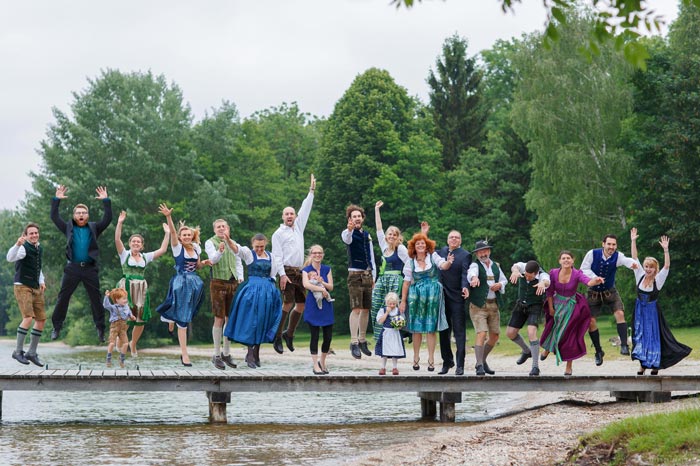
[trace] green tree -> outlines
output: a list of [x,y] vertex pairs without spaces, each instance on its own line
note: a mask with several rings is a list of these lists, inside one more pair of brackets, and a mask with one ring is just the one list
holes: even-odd
[[[423,129],[432,128],[426,122],[424,109],[413,99],[408,96],[406,90],[396,84],[388,72],[377,69],[370,69],[357,77],[335,106],[334,111],[325,124],[317,170],[318,177],[317,200],[314,208],[318,213],[325,236],[321,243],[326,249],[326,258],[333,266],[340,290],[344,288],[346,261],[346,251],[339,234],[346,226],[345,209],[348,204],[355,203],[365,208],[368,217],[366,225],[373,225],[373,206],[378,199],[385,201],[383,220],[385,227],[394,224],[406,231],[408,236],[419,230],[419,221],[440,219],[444,184],[441,173],[440,143]],[[348,309],[346,295],[339,292],[336,296],[336,311]],[[337,323],[344,325],[344,319],[339,318]]]
[[554,265],[560,249],[569,249],[580,254],[592,246],[598,246],[603,234],[627,232],[628,213],[630,156],[620,147],[621,122],[631,111],[631,92],[628,80],[632,69],[611,46],[601,47],[601,53],[589,62],[576,52],[590,26],[590,18],[580,16],[569,20],[561,40],[549,50],[544,50],[538,37],[532,37],[528,46],[515,56],[515,64],[521,74],[513,106],[513,126],[520,137],[527,141],[532,165],[532,178],[526,198],[527,206],[538,215],[531,233],[535,253],[548,265]]
[[468,41],[455,34],[445,40],[442,50],[442,56],[436,59],[436,71],[430,70],[427,80],[429,87],[429,98],[434,120],[435,136],[441,141],[443,149],[443,165],[446,170],[451,170],[458,164],[460,155],[464,150],[470,147],[479,148],[482,143],[486,113],[481,103],[480,83],[481,79],[481,72],[477,67],[476,58],[467,56]]
[[633,81],[635,85],[635,113],[626,123],[625,139],[629,151],[634,154],[634,185],[633,221],[640,231],[640,256],[651,255],[658,257],[662,255],[657,243],[659,236],[665,234],[671,236],[672,269],[681,273],[671,273],[664,289],[665,311],[669,320],[678,325],[697,325],[700,321],[696,311],[697,295],[688,285],[700,277],[695,265],[700,258],[700,241],[697,232],[700,227],[700,216],[696,208],[700,203],[700,194],[695,187],[700,174],[700,80],[700,8],[689,5],[681,6],[680,16],[670,29],[668,44],[656,40],[648,47],[652,51],[647,72],[637,72]]
[[[115,213],[128,209],[129,215],[124,234],[140,233],[146,237],[146,248],[155,249],[162,239],[162,216],[157,212],[158,203],[166,201],[170,204],[183,203],[192,196],[196,173],[189,141],[191,118],[189,108],[183,103],[181,90],[175,85],[167,83],[163,76],[155,76],[150,73],[124,73],[114,70],[105,70],[95,79],[89,79],[87,89],[73,95],[70,114],[54,108],[55,122],[50,125],[46,138],[41,144],[42,169],[37,173],[32,173],[34,192],[28,199],[26,217],[37,219],[45,218],[57,184],[67,185],[69,198],[61,203],[60,213],[65,218],[71,218],[73,205],[80,202],[87,204],[94,220],[102,215],[101,202],[95,200],[95,186],[107,186]],[[42,240],[46,247],[45,264],[48,286],[46,296],[47,307],[55,301],[65,260],[65,237],[47,221],[42,223]],[[65,327],[68,331],[68,340],[77,343],[94,342],[94,332],[79,330],[81,320],[90,320],[84,293],[80,287],[71,301],[71,307]],[[121,273],[113,242],[113,230],[107,229],[100,239],[100,277],[103,288],[113,287]],[[172,257],[159,260],[148,268],[148,277],[151,291],[155,301],[164,296],[172,270]]]
[[[21,320],[21,316],[14,295],[13,288],[15,269],[15,264],[3,260],[3,266],[0,270],[0,335],[11,335],[15,333]],[[13,246],[22,233],[25,222],[19,212],[4,209],[0,211],[0,237],[4,238],[3,246],[4,250],[3,254]]]

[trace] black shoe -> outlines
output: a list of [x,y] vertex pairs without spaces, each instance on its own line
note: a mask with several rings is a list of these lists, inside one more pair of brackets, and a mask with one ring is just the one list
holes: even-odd
[[98,328],[97,331],[98,339],[100,343],[105,343],[105,329],[103,328]]
[[293,337],[289,337],[286,332],[282,332],[282,339],[285,341],[286,345],[290,352],[294,352],[295,349],[293,343]]
[[540,356],[540,361],[545,361],[549,354],[549,351],[545,352],[543,352]]
[[460,376],[464,375],[464,368],[460,366],[459,366],[456,368],[455,375]]
[[212,358],[212,362],[215,368],[219,369],[220,370],[225,370],[226,366],[223,361],[220,355],[214,355]]
[[533,367],[529,374],[529,376],[538,376],[540,375],[540,371],[538,367]]
[[595,353],[595,362],[596,366],[601,366],[603,363],[603,358],[605,354],[604,351],[600,350]]
[[362,342],[360,342],[359,345],[360,350],[364,355],[368,356],[372,356],[372,352],[369,350],[368,345],[366,341]]
[[60,334],[61,327],[54,327],[51,333],[51,340],[56,340],[59,338]]
[[273,342],[273,347],[275,351],[279,354],[283,354],[283,349],[282,340],[280,336],[276,336]]
[[491,375],[495,375],[495,371],[491,370],[486,361],[484,361],[483,367],[485,373]]
[[438,373],[439,375],[443,375],[448,373],[450,369],[451,368],[455,366],[454,362],[450,362],[446,363],[443,363],[443,365],[441,369]]
[[29,360],[25,356],[25,352],[23,351],[19,351],[15,350],[12,354],[12,358],[22,364],[27,365],[29,364]]
[[528,359],[532,357],[532,354],[530,353],[526,353],[522,352],[520,356],[516,362],[517,365],[521,365],[527,361]]
[[476,375],[479,376],[485,376],[486,374],[484,370],[484,366],[482,365],[477,365],[476,368]]
[[220,355],[220,359],[227,365],[232,368],[237,368],[237,366],[234,362],[231,356],[232,355],[224,355],[223,353]]
[[630,355],[629,346],[625,344],[622,344],[620,347],[620,354],[625,356],[629,356]]
[[37,366],[42,367],[44,366],[44,363],[39,359],[38,354],[34,353],[34,354],[25,353],[25,355],[24,355],[26,359],[27,360],[31,362]]
[[354,359],[361,359],[362,354],[361,353],[359,344],[355,344],[351,343],[350,346],[351,353]]
[[191,362],[189,363],[185,363],[183,359],[182,355],[180,355],[180,359],[183,366],[188,367],[192,367],[192,363]]

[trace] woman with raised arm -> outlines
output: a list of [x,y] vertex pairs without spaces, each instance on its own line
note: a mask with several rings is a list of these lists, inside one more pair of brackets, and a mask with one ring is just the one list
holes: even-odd
[[378,271],[378,277],[372,292],[371,322],[373,326],[375,345],[383,331],[383,324],[377,323],[377,312],[385,306],[385,297],[390,292],[394,292],[400,295],[403,278],[402,272],[405,264],[410,260],[407,249],[403,244],[403,237],[400,230],[395,226],[389,226],[385,234],[382,224],[380,210],[384,203],[380,200],[375,203],[375,218],[377,238],[382,252],[381,259],[381,264]]
[[131,339],[129,346],[132,357],[137,357],[137,344],[143,332],[145,324],[151,317],[150,300],[147,283],[145,279],[144,272],[147,265],[164,254],[167,250],[170,234],[170,230],[167,224],[163,223],[164,236],[160,248],[151,252],[143,253],[144,245],[144,238],[139,234],[130,235],[128,242],[130,248],[126,250],[121,239],[123,225],[128,213],[121,211],[115,230],[115,244],[121,264],[123,275],[122,279],[118,282],[117,287],[125,289],[127,293],[129,307],[136,318],[133,322],[133,327]]
[[450,253],[445,260],[435,252],[435,242],[431,240],[423,233],[416,233],[408,243],[408,254],[410,258],[403,268],[404,280],[402,290],[402,298],[399,308],[400,313],[405,313],[408,304],[409,311],[406,328],[413,333],[413,370],[419,370],[420,350],[423,334],[427,334],[428,358],[428,371],[434,371],[434,354],[437,340],[436,333],[448,328],[445,311],[443,288],[438,279],[439,275],[438,268],[444,270],[449,269],[455,257]]
[[574,257],[571,252],[565,250],[560,252],[559,259],[560,268],[549,270],[551,283],[546,292],[547,299],[545,303],[545,328],[540,339],[541,345],[544,350],[539,359],[544,360],[551,352],[555,353],[557,366],[562,361],[566,361],[565,375],[572,375],[572,361],[586,355],[586,345],[584,339],[589,327],[591,315],[589,306],[585,296],[577,292],[578,285],[594,286],[602,282],[602,278],[598,277],[590,279],[580,270],[573,267]]
[[192,228],[181,222],[179,227],[176,231],[172,218],[172,209],[161,203],[159,210],[166,217],[168,226],[171,232],[170,240],[171,248],[175,261],[176,274],[171,278],[167,295],[165,301],[157,307],[156,311],[161,315],[161,321],[168,322],[170,332],[177,325],[177,334],[181,352],[181,364],[187,367],[192,366],[187,349],[187,334],[188,326],[198,311],[202,303],[204,294],[204,285],[202,279],[197,275],[196,270],[212,263],[208,260],[200,261],[201,248],[199,244],[199,228]]
[[[671,332],[660,308],[657,302],[658,295],[666,280],[670,268],[669,239],[666,235],[660,237],[659,243],[664,253],[664,267],[659,270],[659,263],[654,257],[646,257],[640,267],[634,269],[637,285],[637,297],[633,316],[632,333],[632,359],[640,361],[640,369],[636,375],[643,375],[647,369],[651,369],[651,375],[657,375],[659,369],[665,369],[674,365],[691,353],[691,348],[677,341]],[[631,229],[632,257],[639,264],[636,241],[638,236],[636,227]]]

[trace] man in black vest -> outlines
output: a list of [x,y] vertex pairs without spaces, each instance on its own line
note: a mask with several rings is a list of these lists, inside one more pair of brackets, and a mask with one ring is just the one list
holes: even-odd
[[[34,223],[29,223],[24,229],[23,233],[7,253],[7,261],[15,263],[14,292],[22,318],[21,322],[17,330],[17,345],[11,356],[19,362],[26,365],[31,362],[38,366],[44,366],[37,353],[37,347],[42,334],[46,319],[44,300],[45,283],[42,271],[42,259],[43,251],[39,243],[39,226]],[[30,327],[34,319],[34,325],[31,331],[30,344],[26,354],[24,350],[24,343]]]
[[[539,339],[537,333],[539,322],[543,313],[543,307],[546,290],[550,283],[550,275],[543,271],[536,261],[532,260],[526,263],[520,262],[512,264],[510,282],[518,285],[518,297],[509,323],[506,330],[506,336],[519,346],[522,351],[516,364],[520,365],[532,357],[532,367],[529,376],[537,376],[541,373],[538,366],[539,354]],[[519,330],[527,323],[529,345],[527,345],[519,334]]]
[[56,305],[52,317],[53,328],[51,336],[52,341],[58,338],[63,325],[71,297],[78,284],[82,282],[87,292],[91,305],[93,316],[93,320],[97,329],[98,338],[101,343],[105,343],[105,311],[102,305],[102,295],[100,291],[97,262],[99,251],[97,240],[100,234],[110,225],[112,218],[111,202],[108,196],[106,187],[96,187],[97,198],[103,201],[104,213],[102,219],[98,222],[89,222],[89,209],[83,204],[78,204],[73,208],[73,219],[69,223],[62,219],[59,214],[60,201],[66,198],[67,187],[60,185],[56,190],[55,196],[52,200],[50,217],[59,230],[66,236],[66,256],[67,260]]
[[[438,255],[446,259],[450,253],[454,258],[454,262],[448,270],[440,270],[440,280],[443,286],[445,302],[445,311],[448,324],[448,328],[440,332],[440,348],[443,364],[439,374],[447,374],[450,368],[454,367],[456,363],[456,375],[463,375],[466,352],[466,301],[469,296],[469,282],[467,277],[472,255],[461,247],[462,237],[459,231],[453,230],[448,233],[447,245],[438,251]],[[453,332],[456,344],[456,361],[451,348],[451,336]]]
[[476,334],[474,350],[476,361],[476,375],[482,376],[486,374],[493,375],[496,373],[488,365],[486,361],[487,357],[498,341],[500,334],[500,313],[501,297],[505,290],[507,278],[498,264],[490,258],[491,246],[487,240],[476,241],[475,249],[471,252],[476,258],[469,267],[468,278],[471,286],[469,312]]

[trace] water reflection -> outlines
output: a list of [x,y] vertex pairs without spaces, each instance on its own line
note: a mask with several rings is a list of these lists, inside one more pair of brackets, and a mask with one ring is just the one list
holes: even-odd
[[[209,425],[208,420],[208,404],[204,392],[22,392],[4,391],[2,403],[2,422],[0,426],[0,464],[69,464],[73,465],[104,464],[260,464],[337,464],[339,460],[366,454],[376,449],[378,438],[385,445],[417,440],[445,426],[437,423],[419,422],[420,404],[415,393],[303,393],[232,393],[232,401],[227,410],[229,425]],[[509,410],[522,395],[507,393],[464,393],[462,403],[456,405],[457,422],[474,422],[492,418]],[[104,352],[44,347],[41,353],[51,366],[63,368],[104,369]],[[135,368],[137,360],[141,369],[173,369],[173,356],[149,356],[129,361],[129,368]],[[282,358],[265,363],[264,370],[307,370],[306,365],[286,363]],[[4,341],[0,346],[0,369],[22,368],[9,357],[12,348]],[[196,367],[209,369],[208,359],[192,357]]]

